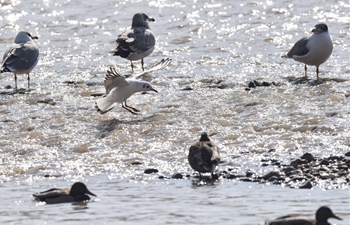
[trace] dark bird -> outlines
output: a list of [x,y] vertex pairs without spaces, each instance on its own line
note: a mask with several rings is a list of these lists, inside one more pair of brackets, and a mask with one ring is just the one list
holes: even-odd
[[3,57],[3,61],[1,66],[0,73],[9,72],[14,73],[15,81],[15,89],[17,89],[17,74],[27,74],[28,86],[28,90],[30,87],[30,78],[29,74],[33,69],[37,65],[39,57],[39,50],[35,43],[34,43],[33,39],[38,39],[38,36],[33,36],[29,33],[25,31],[20,31],[16,36],[12,45],[5,52]]
[[316,220],[315,218],[311,218],[305,215],[293,214],[280,217],[275,220],[271,221],[266,221],[265,225],[331,225],[328,221],[329,218],[334,218],[339,220],[343,220],[337,216],[333,213],[329,207],[323,206],[316,211]]
[[211,141],[210,140],[207,133],[203,132],[199,141],[191,146],[189,150],[188,159],[190,165],[195,171],[199,172],[200,177],[201,179],[201,173],[203,173],[210,172],[212,176],[214,171],[216,167],[220,162],[220,156],[218,147]]
[[110,51],[114,56],[119,56],[127,59],[131,61],[131,67],[133,72],[133,61],[141,59],[142,71],[144,71],[144,63],[143,59],[152,53],[154,49],[155,45],[155,38],[149,26],[148,21],[155,21],[153,18],[149,17],[144,13],[136,13],[133,17],[131,27],[127,29],[122,33],[118,36],[116,40],[117,44],[116,48]]
[[64,203],[75,202],[86,201],[90,200],[90,198],[87,194],[94,196],[96,196],[96,195],[89,191],[84,183],[79,182],[75,182],[72,186],[70,190],[67,189],[63,189],[53,188],[46,191],[33,194],[34,198],[38,201],[45,202],[48,204]]
[[311,65],[316,66],[317,81],[319,78],[319,66],[328,60],[331,54],[333,49],[333,45],[328,30],[328,26],[324,23],[320,23],[315,25],[315,29],[312,30],[313,35],[308,38],[303,38],[296,42],[289,52],[287,54],[287,58],[293,58],[294,60],[305,64],[305,77],[307,77],[307,65]]

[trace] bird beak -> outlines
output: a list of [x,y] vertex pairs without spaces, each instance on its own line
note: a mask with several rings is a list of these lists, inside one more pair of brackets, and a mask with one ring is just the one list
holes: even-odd
[[319,33],[319,30],[315,28],[314,30],[313,28],[311,32],[314,33]]
[[149,16],[148,21],[155,22],[155,19],[150,17]]
[[86,194],[87,194],[97,197],[97,196],[88,190],[87,189]]
[[158,91],[154,89],[151,89],[151,91],[153,91],[157,93],[158,93]]
[[334,214],[333,213],[332,218],[334,218],[339,220],[343,220],[342,219]]
[[34,39],[38,39],[38,36],[33,36],[30,38]]

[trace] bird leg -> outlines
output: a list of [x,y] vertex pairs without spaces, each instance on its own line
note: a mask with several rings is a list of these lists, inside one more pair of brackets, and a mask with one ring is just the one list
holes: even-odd
[[319,80],[319,67],[317,65],[316,68],[317,80]]
[[28,72],[27,77],[28,85],[28,89],[30,89],[30,77]]
[[131,73],[135,72],[134,71],[134,68],[132,60],[131,62],[130,60],[131,64],[132,72]]
[[17,91],[17,77],[16,73],[14,74],[15,78],[15,88]]
[[140,112],[141,111],[133,107],[129,106],[126,104],[126,99],[124,102],[126,107],[130,108],[131,109],[136,112]]
[[307,78],[307,66],[306,63],[304,69],[305,67],[305,78]]
[[141,61],[142,71],[144,71],[144,62],[142,57]]
[[137,115],[137,112],[141,112],[140,111],[132,107],[127,105],[125,100],[122,104],[122,107],[127,110],[131,113]]

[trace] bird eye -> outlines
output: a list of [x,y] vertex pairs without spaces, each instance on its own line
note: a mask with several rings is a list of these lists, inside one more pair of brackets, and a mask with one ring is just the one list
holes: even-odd
[[148,85],[147,88],[150,88]]
[[144,83],[143,88],[145,88],[145,84]]

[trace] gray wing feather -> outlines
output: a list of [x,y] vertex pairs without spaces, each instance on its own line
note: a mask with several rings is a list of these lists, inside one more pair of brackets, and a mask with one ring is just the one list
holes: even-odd
[[307,38],[302,38],[294,44],[294,45],[291,49],[287,54],[288,57],[291,58],[295,55],[301,56],[307,54],[309,51],[310,50],[306,47],[308,40]]
[[150,29],[142,28],[133,28],[131,33],[130,31],[127,35],[130,41],[129,44],[130,49],[135,52],[140,53],[144,52],[152,48],[154,48],[155,44],[155,38],[151,30]]
[[37,63],[39,55],[39,51],[37,47],[37,46],[34,45],[29,43],[23,43],[21,44],[13,44],[5,53],[3,59],[3,66],[11,71],[23,71],[32,69]]
[[106,91],[106,95],[108,95],[113,88],[120,88],[125,86],[129,84],[128,83],[125,78],[125,77],[120,74],[112,65],[109,70],[108,69],[105,77],[104,84]]

